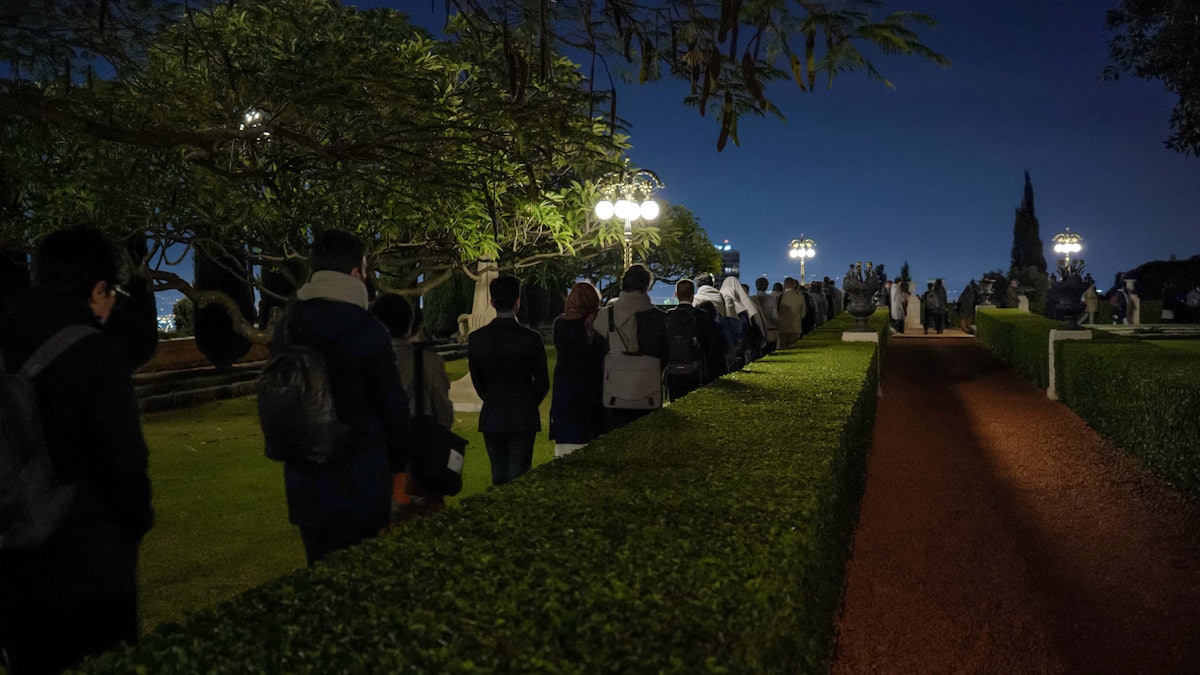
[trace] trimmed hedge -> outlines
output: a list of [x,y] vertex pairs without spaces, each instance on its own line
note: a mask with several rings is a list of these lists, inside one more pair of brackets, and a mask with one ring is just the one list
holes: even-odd
[[[583,450],[533,470],[517,483],[463,500],[461,506],[335,555],[313,570],[298,571],[148,635],[139,647],[86,661],[87,672],[467,672],[824,672],[828,667],[834,636],[833,626],[862,491],[875,411],[876,344],[833,341],[852,322],[844,314],[792,348],[771,354],[645,418],[602,437]],[[880,312],[874,325],[886,331],[886,317]]]
[[1062,322],[1016,309],[1003,309],[978,307],[976,315],[976,335],[977,339],[1024,376],[1045,390],[1049,385],[1048,369],[1049,347],[1049,331],[1063,327]]
[[1058,397],[1095,430],[1120,445],[1150,468],[1169,480],[1183,492],[1200,498],[1200,356],[1127,338],[1087,342],[1065,342],[1057,352]]

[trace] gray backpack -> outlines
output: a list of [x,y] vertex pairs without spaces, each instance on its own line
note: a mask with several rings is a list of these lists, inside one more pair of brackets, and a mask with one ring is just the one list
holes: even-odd
[[73,325],[62,329],[39,347],[17,373],[9,374],[0,355],[0,551],[20,551],[36,549],[45,543],[61,526],[74,500],[75,485],[59,481],[47,448],[33,384],[34,378],[67,349],[83,338],[100,332],[94,327],[83,325]]

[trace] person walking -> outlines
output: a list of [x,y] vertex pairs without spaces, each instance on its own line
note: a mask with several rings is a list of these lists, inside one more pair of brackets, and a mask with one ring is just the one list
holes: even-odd
[[317,233],[310,250],[310,280],[298,289],[295,303],[289,306],[274,335],[272,345],[300,344],[317,347],[325,357],[338,419],[350,427],[342,457],[322,466],[294,460],[283,463],[289,520],[299,528],[309,567],[336,551],[348,548],[377,534],[390,521],[393,490],[392,472],[408,465],[407,433],[409,404],[400,379],[391,338],[386,328],[368,311],[365,246],[355,235],[337,229]]
[[[369,305],[369,310],[387,329],[390,335],[398,371],[409,405],[409,416],[430,415],[442,428],[451,429],[454,421],[453,405],[449,398],[450,381],[446,373],[444,359],[425,344],[413,342],[414,314],[412,305],[402,295],[387,293],[379,296]],[[431,491],[414,480],[409,466],[394,475],[392,519],[432,513],[444,508],[444,494]],[[422,382],[416,382],[417,362],[418,355],[421,361]],[[423,409],[416,410],[417,400],[423,400]]]
[[491,466],[493,486],[504,485],[518,478],[531,468],[536,433],[542,429],[539,407],[549,390],[549,380],[546,351],[541,335],[536,331],[520,324],[515,317],[520,305],[521,281],[515,276],[501,276],[492,280],[489,286],[492,305],[498,314],[490,323],[472,332],[468,339],[468,365],[473,384],[483,403],[479,418],[478,430],[483,434]]
[[0,663],[15,673],[56,673],[77,664],[83,657],[138,642],[138,559],[141,540],[152,525],[151,488],[147,468],[148,457],[132,381],[131,348],[120,341],[124,333],[99,330],[118,313],[128,272],[122,253],[100,231],[87,227],[71,227],[45,236],[34,253],[34,286],[15,299],[0,320],[0,365],[15,375],[39,348],[66,329],[82,334],[33,376],[33,386],[46,448],[57,478],[74,486],[74,498],[61,524],[43,544],[26,549],[0,551]]
[[600,306],[600,294],[590,282],[577,282],[572,288],[566,300],[563,312],[553,323],[553,337],[557,358],[554,374],[548,436],[555,441],[555,457],[561,457],[582,447],[602,433],[604,426],[604,410],[602,403],[604,343],[592,328]]
[[1089,324],[1094,324],[1099,305],[1099,297],[1096,288],[1094,280],[1089,273],[1086,279],[1089,285],[1084,293],[1085,308],[1086,314],[1083,322]]
[[904,334],[905,313],[904,298],[902,288],[903,281],[899,278],[897,278],[888,283],[890,316],[893,330],[897,333]]
[[931,322],[937,335],[944,332],[947,314],[948,302],[947,293],[942,279],[938,278],[934,282],[932,290],[928,293],[928,310]]
[[634,264],[627,269],[622,278],[620,295],[599,312],[594,325],[596,331],[606,342],[603,396],[606,418],[606,430],[616,429],[662,407],[664,362],[666,357],[666,313],[652,303],[648,294],[653,278],[648,268],[640,264]]

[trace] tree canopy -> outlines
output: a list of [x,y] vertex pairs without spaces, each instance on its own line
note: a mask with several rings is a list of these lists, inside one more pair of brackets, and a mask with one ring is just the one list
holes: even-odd
[[[458,24],[500,30],[505,36],[505,74],[513,83],[544,76],[549,53],[561,48],[586,55],[587,80],[593,88],[608,90],[612,124],[619,124],[616,83],[624,81],[643,82],[669,77],[688,84],[683,103],[696,108],[702,117],[712,108],[719,126],[717,148],[720,152],[730,140],[738,144],[738,121],[747,114],[785,116],[767,96],[769,83],[789,79],[804,92],[815,91],[821,78],[829,88],[837,75],[858,70],[889,87],[893,86],[869,56],[872,50],[889,55],[915,55],[945,66],[947,59],[922,43],[914,27],[936,25],[933,17],[914,11],[887,11],[883,0],[844,0],[840,2],[793,0],[446,0],[447,10],[461,12]],[[514,32],[517,27],[533,27],[524,33],[524,46]]]
[[1195,0],[1122,0],[1119,5],[1107,12],[1107,26],[1114,34],[1110,42],[1111,65],[1105,69],[1106,78],[1117,79],[1122,72],[1147,80],[1160,80],[1168,92],[1178,96],[1170,121],[1172,132],[1164,144],[1167,148],[1186,154],[1200,156],[1200,37],[1200,15]]

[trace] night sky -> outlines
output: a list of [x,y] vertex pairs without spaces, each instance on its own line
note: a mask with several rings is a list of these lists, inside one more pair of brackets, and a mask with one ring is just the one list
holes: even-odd
[[[842,74],[828,91],[820,81],[816,93],[801,93],[790,80],[771,83],[767,94],[789,119],[743,117],[739,126],[741,146],[716,152],[718,122],[682,105],[686,85],[675,80],[650,86],[619,85],[619,113],[632,123],[632,163],[656,171],[667,185],[661,197],[692,209],[714,243],[726,240],[740,251],[743,281],[765,274],[772,282],[800,272],[787,254],[788,242],[802,234],[817,241],[817,255],[807,263],[806,275],[840,277],[852,261],[883,261],[893,277],[906,260],[918,282],[942,276],[953,293],[985,271],[1009,268],[1014,214],[1022,199],[1025,170],[1030,174],[1048,262],[1055,258],[1049,238],[1068,227],[1084,236],[1082,258],[1103,289],[1117,273],[1151,260],[1200,254],[1200,160],[1163,149],[1173,98],[1158,84],[1138,80],[1102,81],[1110,35],[1104,27],[1104,11],[1116,1],[1046,2],[1042,0],[893,0],[888,8],[922,11],[938,19],[938,27],[918,29],[925,43],[954,62],[948,69],[917,58],[867,53],[896,88],[890,89],[860,73]],[[359,7],[388,6],[408,11],[414,21],[436,31],[445,12],[429,0],[355,1]]]

